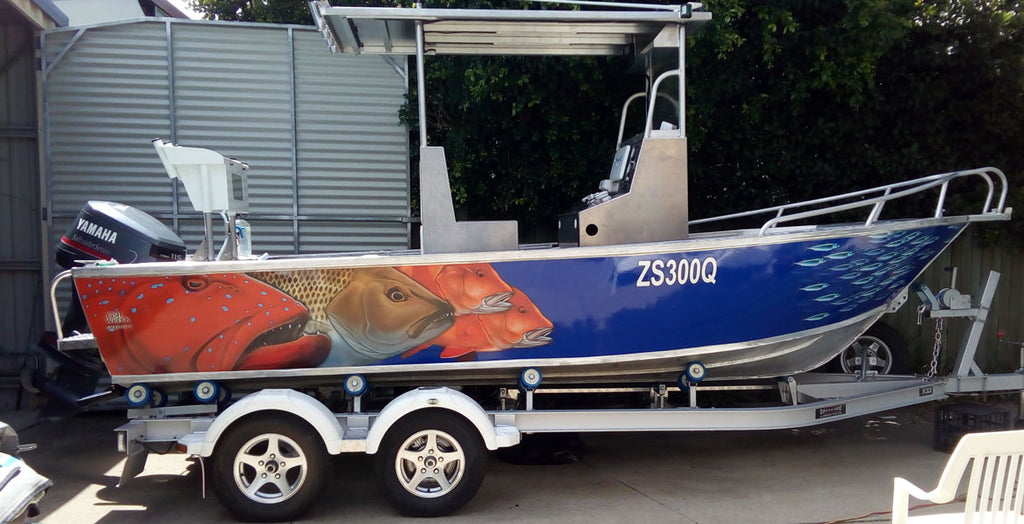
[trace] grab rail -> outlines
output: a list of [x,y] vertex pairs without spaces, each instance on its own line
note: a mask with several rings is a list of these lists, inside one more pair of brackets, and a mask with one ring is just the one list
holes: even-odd
[[[658,76],[658,77],[652,85],[651,90],[656,96],[651,99],[648,104],[647,111],[644,134],[645,138],[650,138],[652,135],[654,114],[658,91],[662,82],[666,79],[673,76],[679,77],[681,83],[683,80],[683,75],[681,69],[667,71]],[[682,122],[683,114],[683,110],[679,110],[679,116],[680,120],[677,128],[681,137],[684,132]],[[678,107],[684,101],[680,101],[675,105]]]
[[[773,212],[777,214],[761,226],[758,236],[763,236],[772,228],[783,223],[855,209],[867,207],[871,208],[865,223],[867,227],[877,222],[886,203],[937,187],[941,187],[933,217],[938,218],[943,217],[943,209],[947,195],[949,182],[955,179],[976,176],[982,178],[988,186],[988,192],[980,215],[1001,215],[1005,213],[1005,205],[1008,189],[1005,173],[995,167],[986,167],[939,174],[839,195],[738,213],[689,221],[695,225],[759,215]],[[786,214],[787,212],[801,208],[864,197],[870,197],[861,200],[833,205],[825,208]],[[992,176],[999,180],[1000,192],[998,204],[991,208],[996,188]]]
[[71,276],[71,270],[65,270],[57,275],[51,282],[50,291],[50,298],[52,311],[54,318],[57,336],[57,339],[60,340],[64,338],[62,329],[62,325],[60,315],[56,293],[57,287],[61,281]]
[[618,147],[622,144],[622,140],[624,135],[624,130],[628,112],[630,105],[636,100],[640,98],[646,98],[646,92],[638,92],[627,98],[623,105],[620,118],[620,123],[618,135],[616,141],[616,147]]
[[[646,92],[639,92],[632,95],[624,102],[620,118],[620,123],[619,130],[616,141],[616,147],[621,146],[623,139],[625,126],[629,108],[634,101],[640,98],[646,98]],[[669,95],[664,93],[657,93],[657,97],[667,99],[677,113],[679,112],[679,105],[677,101]]]

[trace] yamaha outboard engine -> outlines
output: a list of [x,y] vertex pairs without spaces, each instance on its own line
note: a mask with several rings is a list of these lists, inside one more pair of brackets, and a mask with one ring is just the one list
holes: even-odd
[[73,225],[57,244],[57,262],[64,268],[82,266],[75,261],[104,260],[116,260],[120,263],[128,263],[184,260],[187,247],[176,233],[151,215],[130,206],[113,202],[99,201],[89,201],[78,215]]
[[[176,233],[154,217],[138,209],[119,203],[103,201],[90,201],[80,212],[71,227],[58,242],[56,248],[56,261],[64,269],[81,266],[90,261],[115,260],[120,263],[131,263],[184,260],[187,247]],[[73,293],[73,302],[63,322],[63,330],[67,335],[73,331],[85,332],[87,326],[77,295]]]
[[[64,270],[82,266],[89,262],[105,260],[115,260],[120,263],[135,263],[185,260],[186,246],[176,233],[154,217],[140,210],[120,203],[101,201],[89,201],[56,245],[56,261]],[[32,380],[33,386],[57,402],[48,402],[41,413],[42,417],[62,416],[94,401],[86,396],[94,393],[101,377],[106,376],[106,370],[96,350],[78,350],[66,353],[57,349],[55,335],[46,334],[37,347],[58,365],[54,378],[36,375]],[[71,299],[61,328],[65,336],[85,332],[89,329],[77,294],[72,288]],[[95,400],[108,398],[107,394],[95,394]]]

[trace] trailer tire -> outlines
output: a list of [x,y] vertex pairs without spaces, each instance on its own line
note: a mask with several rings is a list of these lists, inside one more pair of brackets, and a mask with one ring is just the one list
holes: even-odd
[[863,353],[867,352],[878,359],[876,365],[869,365],[869,371],[876,371],[879,375],[902,374],[909,372],[909,351],[906,343],[900,333],[889,325],[882,322],[876,322],[864,333],[834,359],[831,366],[835,371],[845,373],[858,373],[860,368],[856,361]]
[[476,429],[462,417],[442,409],[432,409],[415,412],[398,421],[386,434],[376,458],[376,476],[381,491],[393,506],[405,515],[416,517],[435,517],[449,514],[459,509],[471,500],[481,486],[486,465],[486,455],[482,440]]
[[214,454],[212,477],[214,489],[223,505],[240,520],[252,522],[276,522],[296,519],[309,510],[317,499],[324,486],[329,458],[323,443],[315,430],[302,420],[289,414],[275,413],[251,416],[238,421],[218,441]]

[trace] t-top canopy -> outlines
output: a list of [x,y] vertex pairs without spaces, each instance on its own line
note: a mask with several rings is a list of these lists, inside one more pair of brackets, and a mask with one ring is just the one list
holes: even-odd
[[424,51],[431,54],[510,55],[624,55],[632,51],[641,53],[653,47],[677,47],[679,43],[679,27],[686,24],[701,24],[711,19],[711,13],[700,10],[702,5],[692,3],[675,6],[589,2],[574,3],[601,6],[599,10],[505,10],[353,7],[332,7],[327,0],[311,2],[314,19],[325,36],[332,51],[351,54],[416,54],[416,22],[422,22]]

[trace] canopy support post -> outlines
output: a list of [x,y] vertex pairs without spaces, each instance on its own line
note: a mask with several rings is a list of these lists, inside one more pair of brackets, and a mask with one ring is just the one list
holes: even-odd
[[[427,131],[426,108],[425,85],[424,44],[423,22],[418,20],[415,22],[416,34],[416,52],[418,113],[419,123],[419,133],[420,147],[427,147]],[[415,4],[417,8],[421,7],[420,4]]]

